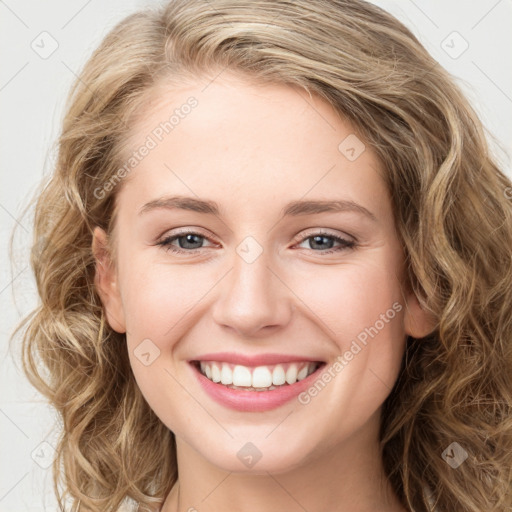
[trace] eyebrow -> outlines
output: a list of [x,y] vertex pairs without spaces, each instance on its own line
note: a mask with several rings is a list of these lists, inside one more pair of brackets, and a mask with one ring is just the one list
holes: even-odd
[[[361,205],[350,200],[297,200],[289,203],[281,210],[282,217],[291,216],[309,215],[327,212],[355,212],[363,215],[375,222],[378,222],[376,216],[370,211]],[[139,211],[139,215],[146,213],[153,210],[162,208],[167,209],[179,209],[211,215],[220,216],[220,209],[218,205],[215,201],[207,200],[203,200],[191,197],[181,196],[171,196],[155,199],[145,204]]]

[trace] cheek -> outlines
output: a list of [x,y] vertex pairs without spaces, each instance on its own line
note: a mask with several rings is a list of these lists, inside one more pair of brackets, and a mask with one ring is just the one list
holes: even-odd
[[[346,423],[347,427],[360,428],[362,424],[384,401],[389,394],[398,376],[405,346],[405,336],[403,324],[404,306],[399,283],[390,259],[382,258],[348,266],[320,277],[319,281],[314,282],[320,286],[311,286],[307,292],[308,306],[323,322],[316,320],[316,325],[322,325],[325,333],[336,345],[335,349],[339,353],[337,366],[332,370],[331,392],[322,395],[317,407],[327,407],[337,420],[327,425],[327,437],[338,438],[337,426]],[[359,413],[349,419],[345,416],[348,409]],[[306,294],[306,287],[301,291]]]
[[[317,317],[316,323],[322,324],[329,337],[336,339],[343,345],[374,324],[391,309],[387,316],[394,321],[386,324],[382,331],[389,331],[392,327],[397,335],[401,322],[395,321],[401,319],[403,306],[396,306],[402,302],[399,283],[395,275],[395,268],[382,256],[379,260],[355,262],[337,267],[326,267],[316,271],[314,280],[306,279],[306,274],[294,281],[298,296],[304,299],[304,303]],[[382,327],[380,321],[377,327]]]
[[133,267],[127,280],[125,279],[122,294],[128,332],[139,336],[152,337],[156,339],[163,339],[166,335],[171,338],[175,328],[186,315],[187,311],[191,310],[204,294],[204,279],[200,279],[197,272],[190,266],[169,266],[150,264],[145,264]]
[[[323,269],[314,280],[314,285],[304,286],[297,295],[307,297],[307,305],[317,318],[313,320],[336,345],[335,349],[342,359],[332,387],[337,391],[330,396],[334,399],[344,401],[346,407],[358,406],[361,410],[372,411],[383,401],[393,386],[398,375],[405,345],[405,339],[403,323],[404,306],[399,283],[395,273],[394,255],[380,252],[378,257],[339,267],[336,271],[332,267]],[[333,403],[334,409],[347,410],[338,406]]]

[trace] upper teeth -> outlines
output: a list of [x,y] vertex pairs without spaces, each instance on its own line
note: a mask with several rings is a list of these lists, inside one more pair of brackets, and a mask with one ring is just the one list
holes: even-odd
[[249,367],[221,362],[205,362],[201,361],[200,366],[202,373],[209,379],[217,383],[219,382],[225,385],[231,385],[245,387],[264,388],[276,385],[292,384],[303,379],[316,370],[317,364],[313,362],[290,363],[286,363],[270,366]]

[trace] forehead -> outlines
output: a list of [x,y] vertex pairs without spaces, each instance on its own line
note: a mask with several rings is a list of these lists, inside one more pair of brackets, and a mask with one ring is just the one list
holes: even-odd
[[370,148],[365,145],[352,125],[344,119],[325,101],[315,94],[311,96],[302,89],[282,84],[256,84],[227,72],[213,80],[205,78],[179,86],[161,83],[147,95],[147,100],[132,124],[130,135],[126,142],[125,160],[135,153],[144,153],[130,169],[127,182],[132,196],[137,195],[141,202],[154,199],[156,194],[184,194],[213,199],[221,204],[227,200],[248,207],[247,201],[269,204],[271,200],[325,197],[329,199],[344,197],[371,205],[378,216],[389,206],[380,163]]

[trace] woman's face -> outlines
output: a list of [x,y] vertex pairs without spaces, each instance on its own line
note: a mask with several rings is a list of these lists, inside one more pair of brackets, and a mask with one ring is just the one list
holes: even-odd
[[332,108],[321,99],[284,85],[255,86],[224,72],[218,79],[178,89],[160,89],[134,125],[127,156],[141,160],[129,173],[117,198],[118,212],[115,235],[117,269],[109,265],[101,248],[105,241],[104,233],[97,227],[93,247],[98,260],[97,283],[111,327],[126,334],[131,367],[140,390],[161,421],[176,434],[178,443],[191,449],[204,461],[229,471],[285,471],[350,443],[361,443],[362,450],[377,439],[381,406],[397,378],[407,335],[421,337],[429,332],[427,320],[414,297],[402,291],[404,255],[394,228],[392,207],[375,154],[357,138],[351,125],[339,119]]

